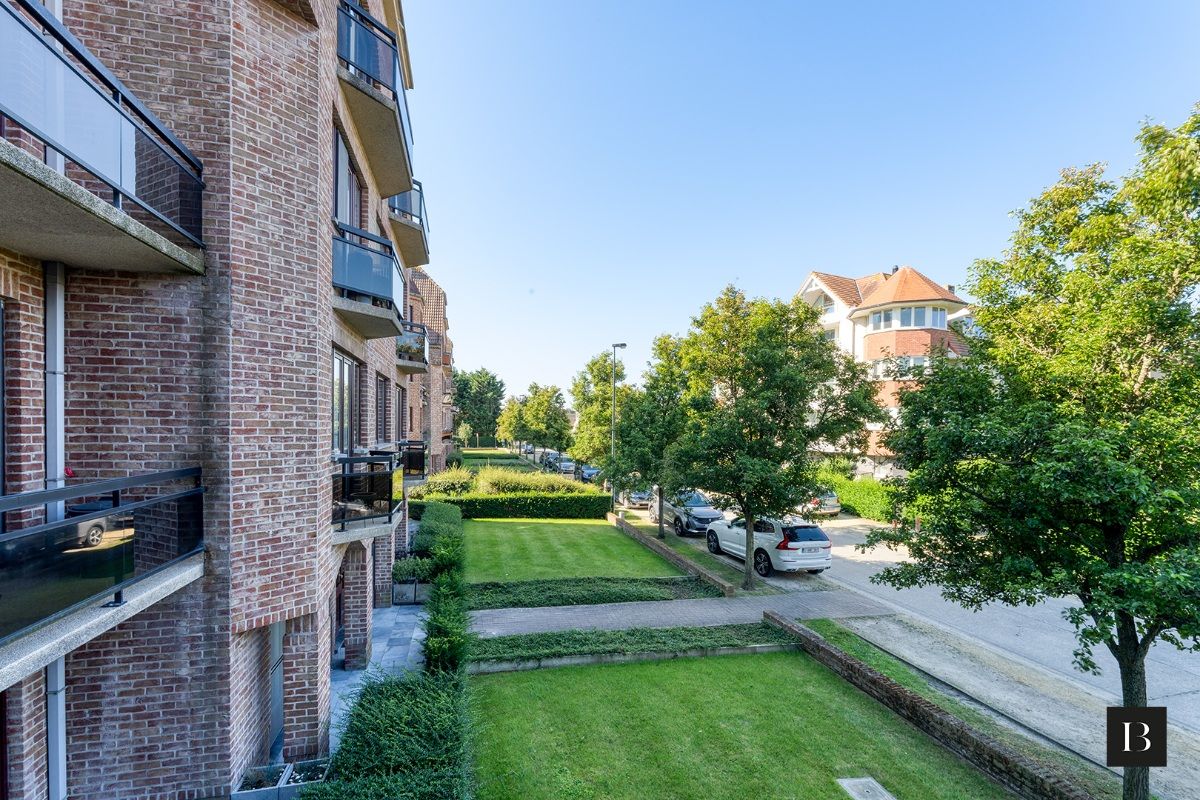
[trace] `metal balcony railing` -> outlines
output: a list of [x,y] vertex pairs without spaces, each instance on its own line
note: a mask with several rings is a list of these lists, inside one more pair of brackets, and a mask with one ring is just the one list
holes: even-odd
[[202,246],[203,163],[41,4],[32,0],[0,0],[0,139],[9,120],[104,185],[106,198],[121,209],[127,201],[193,245]]
[[338,9],[338,31],[337,50],[339,59],[351,73],[365,79],[395,100],[402,127],[405,150],[411,164],[412,131],[404,84],[402,78],[396,36],[387,26],[358,5],[341,0]]
[[414,179],[412,190],[392,196],[388,200],[390,210],[402,218],[420,227],[427,236],[428,232],[428,222],[425,208],[422,183]]
[[404,293],[404,278],[401,266],[388,239],[358,228],[336,222],[337,233],[333,238],[333,285],[351,295],[365,296],[368,300],[395,310],[398,318],[402,320],[402,313]]
[[[189,468],[0,497],[0,618],[0,643],[106,596],[112,596],[114,604],[122,602],[123,589],[204,548],[201,469]],[[45,507],[64,504],[66,519],[46,522]]]
[[398,468],[398,453],[373,451],[371,455],[343,457],[336,458],[340,469],[332,477],[332,524],[344,531],[351,523],[384,520],[390,523],[400,507],[393,486],[393,476]]
[[404,332],[396,338],[397,358],[403,360],[428,363],[427,329],[425,325],[408,321],[403,321],[402,326]]
[[427,460],[428,444],[422,440],[406,440],[398,443],[400,449],[404,478],[409,479],[425,478],[427,472]]

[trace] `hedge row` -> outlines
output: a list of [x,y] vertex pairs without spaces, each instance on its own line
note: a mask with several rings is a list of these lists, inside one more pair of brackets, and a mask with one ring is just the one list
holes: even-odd
[[819,474],[819,481],[838,494],[843,511],[853,515],[880,522],[890,522],[894,517],[893,506],[888,486],[875,479],[867,477],[851,479],[839,473],[823,469]]
[[435,496],[457,498],[464,495],[499,495],[521,493],[600,494],[594,487],[557,474],[531,472],[527,470],[500,466],[479,466],[474,469],[456,467],[429,476],[425,483],[410,490],[409,499],[424,499]]
[[472,494],[454,497],[431,497],[423,501],[409,501],[410,515],[415,519],[423,519],[425,506],[437,503],[452,502],[460,508],[464,518],[552,518],[575,519],[603,519],[610,509],[611,501],[607,495],[590,493],[569,495],[533,492],[524,492],[504,495],[486,495]]
[[368,674],[348,716],[339,747],[331,761],[328,780],[302,789],[301,800],[457,800],[471,796],[469,745],[470,724],[465,679],[460,670],[431,673],[410,673],[403,676]]

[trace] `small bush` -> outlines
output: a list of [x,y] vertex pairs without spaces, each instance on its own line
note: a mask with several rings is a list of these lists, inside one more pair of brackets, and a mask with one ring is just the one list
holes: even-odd
[[844,511],[857,516],[881,522],[890,522],[895,515],[891,493],[888,486],[873,478],[865,477],[857,479],[852,479],[839,472],[829,469],[822,469],[818,474],[819,480],[837,493]]
[[471,494],[493,495],[531,492],[581,494],[595,492],[590,486],[557,474],[524,472],[500,467],[485,467],[478,470],[476,482]]
[[398,582],[405,582],[415,579],[420,582],[427,582],[433,574],[434,558],[412,557],[395,561],[393,568],[393,579]]
[[432,532],[423,532],[419,530],[414,536],[410,549],[414,555],[426,557],[429,556],[434,540]]
[[436,576],[425,609],[426,613],[424,646],[425,670],[433,672],[456,671],[467,657],[469,617],[465,599],[465,589],[461,573],[456,570]]
[[424,512],[420,518],[422,521],[439,522],[456,524],[461,523],[463,516],[461,509],[457,506],[449,503],[437,502],[423,504]]
[[465,563],[465,546],[463,534],[460,529],[452,533],[446,533],[435,535],[433,544],[430,550],[431,562],[431,577],[435,578],[443,574],[456,571],[461,572]]
[[462,468],[464,459],[462,451],[456,447],[449,452],[446,457],[446,461],[447,467],[454,468]]
[[437,498],[451,500],[460,507],[464,518],[551,518],[574,519],[602,519],[610,509],[610,499],[607,495],[595,493],[577,494],[562,494],[528,492],[518,494],[496,495],[478,495],[474,494],[451,498]]
[[563,579],[544,579],[510,582],[487,582],[470,584],[468,598],[470,608],[475,609],[577,605],[656,600],[690,599],[723,596],[717,588],[695,577],[673,577],[651,578],[584,577]]
[[421,487],[416,487],[423,490],[422,495],[427,496],[431,494],[453,495],[464,494],[472,490],[475,475],[472,471],[457,467],[430,475]]

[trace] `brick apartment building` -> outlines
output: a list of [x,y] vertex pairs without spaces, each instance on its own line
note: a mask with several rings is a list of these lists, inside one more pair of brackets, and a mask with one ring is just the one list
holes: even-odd
[[445,468],[447,458],[453,448],[452,438],[455,430],[455,417],[457,410],[454,405],[453,386],[453,344],[448,335],[447,300],[445,291],[421,269],[414,269],[413,280],[423,300],[421,317],[428,330],[429,338],[430,367],[423,386],[429,401],[423,421],[423,440],[430,443],[430,471],[439,471]]
[[[401,486],[425,473],[426,429],[436,464],[444,413],[432,379],[450,369],[443,292],[417,268],[429,262],[422,187],[413,178],[412,138],[404,92],[412,86],[402,10],[397,0],[235,0],[221,5],[201,0],[0,0],[0,349],[4,395],[0,525],[0,800],[176,800],[227,797],[250,765],[325,754],[330,738],[330,669],[362,666],[369,656],[372,608],[391,603],[390,563],[407,538]],[[441,327],[425,328],[431,293]]]
[[[826,336],[858,361],[869,364],[872,376],[878,381],[877,402],[894,415],[898,408],[898,392],[906,382],[902,377],[903,371],[923,369],[931,350],[944,347],[952,354],[964,352],[965,343],[949,324],[968,313],[968,304],[954,293],[954,287],[941,285],[911,267],[903,266],[857,278],[812,271],[803,283],[798,296],[822,311],[821,322]],[[879,444],[879,424],[872,424],[866,452],[857,455],[856,472],[881,477],[889,476],[894,469],[891,454]]]

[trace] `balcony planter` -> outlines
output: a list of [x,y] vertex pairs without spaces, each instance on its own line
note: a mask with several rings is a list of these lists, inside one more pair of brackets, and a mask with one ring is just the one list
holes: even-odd
[[297,762],[291,765],[289,770],[278,790],[278,800],[294,800],[299,797],[302,790],[306,787],[325,780],[329,767],[329,758],[324,758]]
[[231,793],[231,800],[277,800],[280,796],[280,787],[285,784],[293,768],[292,764],[276,764],[249,768],[245,773],[239,789]]
[[422,604],[427,601],[431,584],[407,580],[403,582],[393,582],[393,604]]

